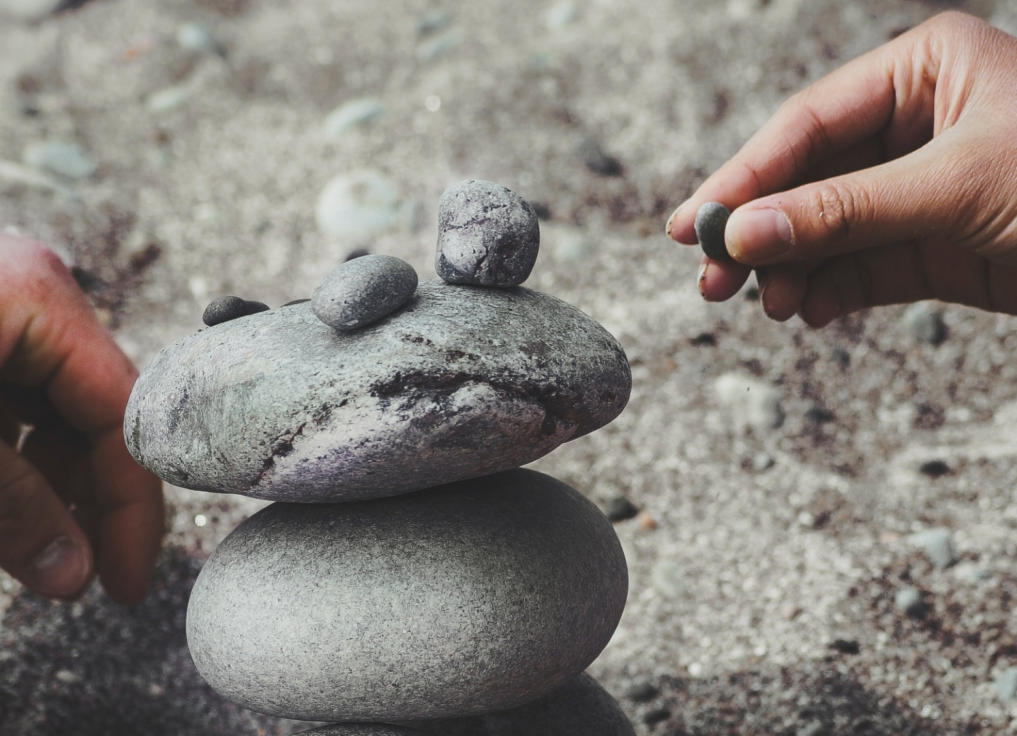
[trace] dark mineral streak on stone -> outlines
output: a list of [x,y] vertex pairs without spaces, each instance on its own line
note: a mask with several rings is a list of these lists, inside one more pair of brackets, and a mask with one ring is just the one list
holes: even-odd
[[243,523],[213,552],[194,586],[187,613],[188,644],[196,666],[212,687],[235,702],[258,711],[292,718],[335,722],[392,722],[472,715],[515,707],[549,693],[583,671],[608,642],[622,613],[628,587],[624,554],[609,522],[589,500],[560,481],[534,471],[518,469],[397,497],[343,504],[272,504]]
[[412,724],[429,736],[634,736],[634,731],[628,719],[616,701],[592,677],[584,673],[557,690],[537,700],[517,708],[477,717],[441,720],[429,723]]
[[401,259],[386,255],[366,255],[345,262],[326,275],[322,282],[314,291],[311,298],[312,310],[321,321],[337,330],[350,331],[364,327],[387,316],[406,304],[411,298],[418,284],[418,277],[412,266]]
[[607,331],[579,310],[552,297],[526,289],[481,289],[434,282],[421,283],[413,302],[389,319],[350,333],[339,333],[316,319],[308,303],[272,310],[197,332],[160,352],[141,375],[129,401],[125,421],[127,446],[139,462],[172,484],[201,490],[238,493],[274,500],[321,502],[360,499],[400,493],[516,467],[534,461],[562,443],[601,427],[618,415],[628,400],[632,380],[623,350]]
[[726,249],[724,235],[725,227],[731,212],[723,205],[717,202],[707,202],[698,209],[695,217],[694,226],[698,241],[704,253],[709,257],[715,260],[732,260]]
[[518,286],[528,277],[536,260],[539,247],[539,223],[534,208],[516,193],[501,185],[483,180],[467,180],[449,188],[440,196],[438,213],[439,229],[436,262],[436,271],[443,280],[449,283],[502,287]]
[[205,309],[202,316],[202,321],[209,327],[242,317],[268,310],[269,308],[266,304],[255,301],[248,301],[235,296],[226,296],[215,299]]

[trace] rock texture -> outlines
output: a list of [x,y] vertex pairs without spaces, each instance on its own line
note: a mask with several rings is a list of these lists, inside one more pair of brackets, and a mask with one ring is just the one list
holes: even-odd
[[[336,724],[325,726],[307,731],[302,731],[293,736],[422,736],[424,732],[394,725],[357,723],[355,724]],[[426,736],[442,736],[437,733],[427,733]]]
[[539,222],[533,207],[516,193],[501,185],[484,180],[467,180],[445,190],[439,201],[438,223],[439,229],[436,271],[445,282],[502,287],[516,286],[526,280],[536,260],[539,247]]
[[632,384],[625,354],[609,333],[580,311],[552,297],[524,289],[510,290],[479,289],[432,282],[420,285],[415,302],[384,323],[342,335],[317,320],[307,303],[269,311],[194,334],[162,351],[142,373],[127,408],[125,426],[128,448],[138,461],[172,484],[202,490],[239,493],[272,500],[335,501],[390,495],[515,467],[537,459],[562,443],[605,425],[624,408]]
[[557,690],[537,700],[515,709],[471,718],[444,720],[429,724],[419,723],[414,725],[429,736],[634,736],[632,726],[617,702],[589,675],[583,674]]
[[188,644],[198,671],[221,694],[257,711],[299,719],[330,721],[396,721],[469,715],[510,708],[542,696],[579,674],[607,644],[627,598],[627,573],[622,549],[608,521],[591,502],[562,482],[534,471],[514,470],[494,476],[461,482],[397,498],[333,505],[273,504],[243,523],[213,553],[194,586],[187,613]]
[[395,311],[409,301],[418,284],[418,278],[414,268],[400,258],[384,255],[366,255],[358,258],[347,260],[328,274],[312,294],[312,311],[321,321],[337,330],[346,331],[357,329],[373,323]]

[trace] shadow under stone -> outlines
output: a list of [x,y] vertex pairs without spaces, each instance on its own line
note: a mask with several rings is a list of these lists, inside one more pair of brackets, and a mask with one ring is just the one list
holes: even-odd
[[55,603],[25,591],[14,600],[0,626],[0,736],[52,736],[59,733],[80,736],[209,736],[227,734],[282,736],[313,726],[252,713],[222,698],[206,685],[194,667],[186,648],[185,617],[188,596],[201,565],[180,549],[166,550],[158,568],[150,595],[142,605],[132,610],[113,603],[96,583],[77,603]]

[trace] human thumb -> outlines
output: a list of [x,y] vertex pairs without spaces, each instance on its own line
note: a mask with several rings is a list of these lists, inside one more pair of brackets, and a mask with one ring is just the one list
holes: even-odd
[[726,249],[736,261],[753,266],[803,261],[821,261],[835,255],[897,242],[936,237],[955,237],[959,209],[977,205],[978,191],[969,183],[979,181],[978,175],[970,170],[971,162],[950,154],[946,147],[933,144],[905,156],[880,165],[797,187],[791,190],[754,200],[737,208],[726,223],[725,236]]
[[0,566],[30,589],[42,595],[53,598],[70,598],[80,592],[91,578],[93,565],[92,554],[88,541],[68,510],[35,467],[6,444],[0,443]]

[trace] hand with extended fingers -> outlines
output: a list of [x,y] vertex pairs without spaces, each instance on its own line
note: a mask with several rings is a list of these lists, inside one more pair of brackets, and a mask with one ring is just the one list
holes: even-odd
[[669,219],[667,233],[679,243],[696,243],[693,221],[700,205],[716,200],[732,210],[723,238],[733,261],[704,258],[698,286],[705,299],[721,302],[737,292],[753,268],[757,271],[763,309],[772,319],[785,320],[797,313],[810,325],[821,326],[844,314],[870,306],[934,298],[1017,315],[1017,43],[1017,39],[975,18],[952,11],[936,17],[846,65],[789,99],[735,156],[710,177]]
[[[100,324],[65,266],[51,250],[36,242],[0,234],[0,532],[0,566],[32,590],[52,598],[72,598],[83,590],[96,571],[111,598],[132,605],[144,599],[162,535],[163,509],[160,482],[133,462],[126,449],[122,427],[125,406],[137,372]],[[24,424],[33,427],[26,436]]]

